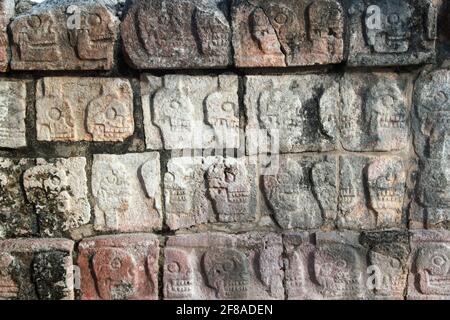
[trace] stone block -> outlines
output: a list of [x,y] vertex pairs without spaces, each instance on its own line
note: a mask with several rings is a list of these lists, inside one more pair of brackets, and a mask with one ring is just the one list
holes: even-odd
[[323,64],[332,64],[342,62],[344,57],[344,29],[345,15],[341,4],[334,0],[322,0],[318,1],[304,0],[293,1],[289,0],[263,1],[235,0],[232,6],[233,44],[235,55],[235,62],[238,67],[270,67],[301,66]]
[[282,239],[280,235],[270,233],[264,234],[254,232],[237,235],[231,235],[216,233],[208,233],[173,236],[168,239],[165,251],[163,282],[164,299],[175,299],[220,300],[233,299],[237,300],[254,299],[259,300],[284,299],[282,257]]
[[228,20],[229,10],[227,3],[219,0],[194,0],[190,1],[182,0],[138,0],[133,3],[126,14],[121,27],[121,33],[125,58],[132,67],[138,69],[156,69],[195,68],[211,68],[226,67],[232,64],[231,45],[231,28]]
[[340,102],[339,83],[338,78],[333,75],[288,75],[284,76],[246,76],[246,92],[244,100],[246,112],[248,120],[246,128],[247,142],[247,149],[250,155],[259,152],[265,152],[264,143],[259,143],[257,139],[260,131],[264,134],[274,137],[278,140],[279,150],[275,149],[271,152],[290,153],[312,151],[328,151],[335,150],[336,144],[337,114]]
[[450,299],[450,234],[448,231],[424,230],[417,230],[412,233],[411,240],[411,245],[412,253],[410,257],[410,269],[411,273],[408,279],[408,292],[407,299],[416,300],[446,300]]
[[359,233],[348,232],[319,232],[311,235],[305,232],[288,233],[283,236],[283,242],[285,249],[285,282],[287,298],[291,300],[324,300],[367,299],[368,295],[366,287],[366,275],[367,263],[366,258],[367,250],[359,242]]
[[78,265],[81,273],[81,299],[86,300],[154,300],[158,298],[158,275],[159,241],[155,235],[147,234],[129,234],[125,235],[102,236],[84,239],[79,245]]
[[134,133],[133,102],[133,94],[129,80],[114,78],[97,78],[51,77],[38,80],[36,92],[36,121],[37,139],[41,141],[122,141]]
[[342,0],[348,14],[349,50],[348,64],[352,66],[391,66],[420,64],[433,62],[435,58],[435,47],[437,36],[437,15],[441,0],[396,0],[392,1],[380,0],[371,1],[367,0]]
[[147,149],[203,149],[212,148],[231,149],[239,147],[239,114],[238,77],[233,75],[211,76],[199,76],[169,75],[162,77],[156,77],[149,75],[142,76],[141,89]]
[[339,163],[339,187],[338,210],[337,224],[339,228],[348,229],[359,229],[363,230],[376,229],[400,228],[405,227],[405,214],[408,201],[406,198],[406,166],[405,162],[402,158],[395,156],[382,156],[374,157],[352,156],[341,156]]
[[164,181],[165,206],[167,218],[167,225],[174,230],[202,224],[209,222],[216,223],[243,224],[256,221],[257,205],[256,199],[257,189],[256,166],[249,158],[224,158],[220,156],[213,156],[209,157],[181,157],[169,159]]
[[411,86],[406,77],[393,73],[345,73],[341,83],[341,91],[343,102],[341,106],[339,124],[342,147],[349,151],[396,151],[408,149],[410,103],[409,94]]
[[15,0],[0,0],[0,72],[4,72],[8,71],[9,66],[10,54],[9,42],[7,30],[10,19],[14,16],[15,12]]
[[67,235],[67,233],[90,222],[90,205],[88,199],[87,181],[86,172],[86,159],[81,157],[64,159],[62,158],[47,160],[41,159],[37,159],[37,165],[27,170],[23,176],[23,183],[27,199],[34,207],[38,222],[40,235],[53,237]]
[[311,156],[281,155],[279,159],[279,166],[277,174],[263,176],[263,193],[271,211],[277,223],[284,229],[291,229],[295,228],[306,229],[314,229],[319,228],[326,222],[332,222],[336,219],[337,207],[337,186],[336,158],[332,156]]
[[27,94],[26,81],[19,81],[2,79],[0,82],[0,147],[9,148],[19,148],[27,146],[26,137],[25,117],[26,119]]
[[34,161],[30,159],[15,159],[2,157],[0,160],[0,238],[9,238],[33,235],[33,227],[34,222],[33,209],[27,202],[25,193],[22,184],[22,178],[25,171],[35,165]]
[[371,299],[386,300],[403,300],[406,295],[407,281],[409,272],[408,261],[410,253],[409,238],[409,231],[389,230],[390,231],[362,232],[360,238],[360,242],[368,251],[368,268],[367,273],[369,276],[366,282],[367,288],[372,295]]
[[0,300],[74,300],[74,287],[72,253],[74,243],[72,241],[63,239],[18,239],[0,241]]
[[94,226],[96,230],[105,231],[135,232],[148,231],[161,228],[162,220],[159,153],[140,153],[138,154],[112,155],[94,155],[94,161],[92,169],[92,191],[94,198],[95,221]]
[[16,70],[111,70],[114,64],[114,48],[119,34],[119,20],[115,15],[114,9],[108,5],[108,1],[100,0],[64,0],[60,1],[46,1],[33,7],[28,11],[20,15],[16,16],[10,27],[13,35],[11,69]]

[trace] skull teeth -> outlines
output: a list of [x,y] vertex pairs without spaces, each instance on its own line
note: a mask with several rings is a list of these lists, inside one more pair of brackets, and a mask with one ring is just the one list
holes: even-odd
[[401,128],[405,127],[405,116],[401,115],[400,115],[379,114],[377,119],[378,123],[379,126],[383,128]]

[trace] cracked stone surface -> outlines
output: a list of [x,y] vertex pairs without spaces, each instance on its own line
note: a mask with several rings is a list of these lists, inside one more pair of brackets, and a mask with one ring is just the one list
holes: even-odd
[[45,141],[122,141],[132,135],[134,131],[133,102],[133,93],[129,80],[117,78],[102,78],[48,77],[38,81],[36,91],[36,122],[37,140]]
[[229,9],[227,4],[218,0],[162,0],[139,0],[134,2],[126,14],[121,27],[123,50],[127,62],[135,69],[212,68],[225,67],[231,65],[232,61],[231,50],[231,28],[227,17]]
[[344,24],[345,16],[343,8],[338,1],[330,0],[322,0],[318,1],[304,0],[294,1],[288,0],[265,1],[261,0],[234,0],[232,9],[233,40],[235,64],[239,67],[271,67],[300,66],[341,63],[344,58]]
[[82,300],[153,300],[158,298],[158,272],[159,242],[155,235],[147,234],[129,234],[123,235],[102,236],[84,239],[79,246],[79,255],[77,264],[80,268]]
[[95,229],[101,231],[132,232],[148,231],[160,229],[162,222],[159,153],[142,153],[140,154],[112,155],[94,155],[94,161],[92,171],[92,190],[94,197]]
[[281,236],[272,233],[264,234],[255,232],[238,235],[230,235],[214,233],[209,233],[173,236],[167,240],[164,261],[163,290],[165,299],[196,299],[205,300],[228,299],[282,299],[284,295],[283,283],[282,254],[283,249]]

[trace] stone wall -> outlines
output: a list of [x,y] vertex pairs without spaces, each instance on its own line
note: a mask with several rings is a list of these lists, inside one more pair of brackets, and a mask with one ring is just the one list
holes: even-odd
[[47,0],[39,4],[26,0],[0,0],[0,263],[0,299],[450,299],[450,121],[450,4],[443,0],[143,0]]

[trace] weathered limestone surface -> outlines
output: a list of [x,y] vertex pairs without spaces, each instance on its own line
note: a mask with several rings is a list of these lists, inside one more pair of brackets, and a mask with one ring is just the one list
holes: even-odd
[[450,233],[447,231],[418,230],[413,232],[411,239],[411,244],[412,252],[410,260],[410,267],[411,273],[409,278],[408,293],[407,299],[428,300],[448,300],[450,297]]
[[26,194],[27,199],[33,206],[37,217],[39,228],[39,232],[41,236],[61,236],[65,235],[70,231],[88,223],[90,219],[90,205],[88,200],[88,196],[86,171],[86,159],[81,157],[76,158],[63,159],[62,158],[49,160],[37,159],[37,166],[31,168],[26,171],[23,176],[23,184]]
[[242,224],[255,221],[257,211],[256,204],[257,187],[256,166],[247,158],[225,158],[217,156],[215,157],[180,157],[170,159],[167,166],[167,172],[164,177],[164,189],[167,224],[171,229],[185,228],[210,222]]
[[9,41],[7,31],[8,24],[10,19],[14,16],[15,12],[15,0],[0,0],[0,72],[6,72],[9,67],[10,54],[9,49]]
[[34,165],[33,159],[23,159],[3,158],[0,158],[0,239],[5,238],[9,238],[32,235],[33,231],[32,226],[34,222],[33,211],[30,205],[27,204],[25,193],[22,186],[22,177],[25,171]]
[[439,6],[442,2],[438,0],[395,0],[391,1],[381,0],[370,1],[366,0],[342,0],[348,15],[349,51],[348,64],[355,66],[385,66],[408,65],[427,63],[433,63],[435,58],[435,47],[437,36],[437,18]]
[[226,148],[231,149],[239,147],[239,123],[238,78],[233,75],[224,75],[216,77],[210,76],[199,76],[169,75],[162,77],[157,77],[149,75],[144,75],[141,80],[141,89],[147,149],[167,149]]
[[74,299],[72,253],[74,244],[72,241],[63,239],[19,239],[0,241],[0,300],[8,299],[31,300],[69,300]]
[[119,20],[115,15],[114,9],[109,6],[108,1],[102,0],[98,1],[92,0],[49,0],[34,6],[30,10],[15,17],[10,26],[13,36],[11,69],[16,70],[111,70],[114,64],[114,49],[119,31]]
[[27,146],[26,137],[26,132],[25,123],[27,102],[26,100],[27,96],[26,81],[14,80],[8,80],[2,79],[0,82],[0,147],[9,148],[19,148]]
[[258,144],[259,131],[263,135],[278,136],[280,153],[290,153],[310,151],[328,151],[335,150],[337,129],[337,114],[340,102],[339,84],[337,76],[331,75],[284,75],[282,76],[246,76],[246,82],[245,107],[248,120],[246,128],[247,142],[247,150],[251,155],[260,152],[265,152],[264,145],[260,144],[261,150],[255,149]]
[[158,271],[159,241],[155,235],[147,234],[130,234],[126,235],[104,236],[85,239],[79,244],[79,255],[77,263],[81,271],[81,291],[83,300],[123,300],[127,299],[136,300],[153,300],[158,298]]
[[281,236],[272,233],[262,234],[254,232],[238,235],[230,235],[214,233],[209,233],[173,236],[169,238],[166,244],[164,268],[163,289],[165,299],[196,299],[200,300],[233,299],[283,299],[284,295],[283,283],[282,254],[283,249]]
[[449,113],[450,107],[450,71],[442,69],[429,73],[424,73],[417,81],[414,96],[414,119],[413,123],[415,150],[419,157],[419,173],[416,198],[417,204],[412,211],[411,218],[414,227],[439,228],[449,229],[450,223],[449,168],[448,140],[447,136],[450,131]]
[[363,157],[361,156],[341,156],[339,163],[339,190],[338,203],[337,226],[344,229],[364,230],[369,229],[387,229],[396,227],[400,228],[405,227],[405,215],[407,203],[406,192],[406,180],[407,170],[405,162],[402,158],[395,156]]
[[344,57],[344,28],[345,14],[340,2],[333,0],[322,0],[318,1],[304,0],[277,0],[273,1],[255,0],[234,0],[232,8],[233,40],[235,64],[239,67],[271,67],[298,66],[340,63]]
[[94,161],[92,171],[92,191],[94,198],[95,228],[100,231],[110,231],[129,232],[148,231],[160,229],[162,222],[159,153],[141,153],[139,154],[113,155],[94,155]]
[[302,229],[314,229],[319,228],[326,222],[332,222],[336,219],[337,205],[337,189],[336,158],[331,156],[329,157],[304,157],[287,155],[280,157],[278,175],[267,175],[263,177],[263,192],[276,221],[283,229],[301,228]]
[[343,100],[339,116],[339,128],[342,146],[349,151],[398,151],[407,149],[409,145],[408,137],[409,133],[410,95],[411,86],[407,77],[392,73],[365,73],[346,73],[341,82],[341,95]]
[[37,139],[43,141],[122,141],[133,134],[134,130],[133,103],[133,92],[129,81],[121,78],[48,77],[38,81],[36,92],[36,121]]
[[231,28],[228,20],[229,10],[227,2],[216,0],[139,0],[134,2],[126,14],[121,27],[122,44],[125,57],[132,68],[141,69],[208,68],[226,67],[232,64],[231,49]]

